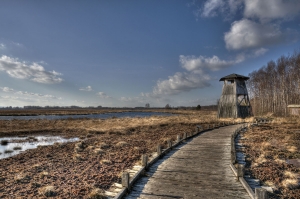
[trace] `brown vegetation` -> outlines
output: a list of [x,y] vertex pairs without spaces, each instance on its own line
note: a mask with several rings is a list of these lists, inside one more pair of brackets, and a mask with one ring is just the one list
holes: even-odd
[[253,127],[243,134],[243,138],[241,141],[245,147],[244,151],[246,155],[246,167],[254,177],[261,180],[266,185],[270,186],[275,190],[275,194],[272,195],[272,198],[300,198],[300,192],[299,184],[300,176],[300,165],[288,164],[288,160],[293,160],[297,159],[300,160],[300,121],[293,118],[279,118],[274,120],[272,124],[262,124]]
[[[146,118],[117,118],[104,120],[98,119],[41,120],[17,121],[0,121],[0,136],[15,135],[50,134],[71,137],[77,136],[83,139],[75,143],[69,143],[57,144],[50,146],[42,146],[37,149],[30,150],[9,158],[1,159],[0,164],[6,167],[0,167],[0,191],[0,197],[7,197],[11,195],[22,198],[35,196],[40,197],[54,195],[58,197],[71,198],[79,198],[88,196],[93,197],[93,189],[107,190],[114,182],[120,182],[120,173],[126,169],[131,168],[135,163],[139,161],[142,154],[147,154],[151,155],[155,150],[158,143],[167,146],[166,139],[171,139],[175,141],[177,134],[194,131],[197,124],[204,125],[220,123],[216,118],[216,112],[206,111],[181,111],[182,115],[175,115],[168,117],[155,116]],[[26,174],[26,180],[21,183],[15,183],[16,173]],[[54,187],[44,188],[50,185]]]

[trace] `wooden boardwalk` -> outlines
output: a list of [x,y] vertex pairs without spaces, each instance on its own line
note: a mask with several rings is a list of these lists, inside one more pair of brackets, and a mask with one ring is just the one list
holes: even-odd
[[146,198],[153,199],[189,199],[206,198],[210,199],[215,198],[245,198],[250,199],[250,197],[239,181],[238,182],[229,165],[231,160],[230,148],[231,134],[240,125],[234,125],[208,131],[177,147],[150,167],[146,174],[147,176],[139,179],[132,188],[130,194],[125,197],[127,199],[142,199]]

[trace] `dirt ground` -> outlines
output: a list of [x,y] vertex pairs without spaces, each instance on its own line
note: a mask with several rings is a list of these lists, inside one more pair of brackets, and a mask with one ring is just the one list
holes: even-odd
[[51,146],[41,146],[36,149],[32,149],[18,155],[0,160],[0,198],[7,198],[11,196],[22,198],[42,198],[48,196],[55,196],[55,198],[88,198],[88,196],[96,187],[106,191],[114,182],[120,182],[120,174],[124,169],[132,168],[135,163],[140,160],[142,154],[152,154],[155,150],[157,144],[163,144],[166,148],[166,139],[176,140],[176,135],[194,131],[197,124],[201,124],[206,125],[220,122],[215,117],[216,112],[203,111],[199,111],[188,114],[176,115],[167,117],[157,116],[146,118],[114,118],[105,120],[97,119],[38,120],[20,121],[21,120],[5,121],[0,121],[0,137],[22,135],[30,136],[35,135],[60,135],[64,137],[78,137],[82,140],[74,143],[55,144]]
[[291,199],[300,198],[300,186],[299,188],[300,177],[300,118],[288,118],[286,119],[275,119],[271,124],[261,124],[253,127],[243,134],[243,138],[242,143],[245,147],[244,152],[246,155],[246,168],[253,176],[261,181],[265,185],[272,187],[275,194],[271,194],[271,198],[278,198]]

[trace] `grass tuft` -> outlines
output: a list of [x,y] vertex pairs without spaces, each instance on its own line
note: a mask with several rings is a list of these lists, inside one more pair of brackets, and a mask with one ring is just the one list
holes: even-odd
[[87,199],[105,199],[107,198],[104,193],[105,193],[104,191],[98,188],[93,189],[89,194],[88,193]]
[[117,143],[116,146],[119,147],[124,147],[130,145],[128,143],[124,141],[121,141]]
[[55,190],[54,186],[45,186],[47,187],[43,187],[39,189],[39,193],[47,197],[52,197],[56,195],[57,194]]

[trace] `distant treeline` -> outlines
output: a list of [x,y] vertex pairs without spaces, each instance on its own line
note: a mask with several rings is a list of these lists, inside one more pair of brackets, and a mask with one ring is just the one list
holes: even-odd
[[288,113],[287,105],[292,104],[300,104],[300,52],[296,52],[292,55],[286,56],[282,56],[275,61],[268,62],[267,66],[264,66],[258,70],[253,72],[249,74],[250,79],[248,80],[247,85],[251,101],[252,108],[254,115],[261,115],[269,113],[272,113],[278,116],[286,116]]

